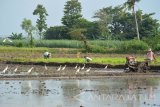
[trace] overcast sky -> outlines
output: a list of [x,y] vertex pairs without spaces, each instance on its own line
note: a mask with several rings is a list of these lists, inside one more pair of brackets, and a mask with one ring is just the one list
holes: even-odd
[[[47,15],[47,23],[48,27],[52,26],[61,25],[61,19],[63,16],[63,12],[64,6],[67,0],[0,0],[0,36],[6,36],[11,35],[12,31],[14,33],[24,33],[20,26],[24,18],[26,18],[32,20],[32,22],[35,26],[37,17],[32,14],[34,10],[38,4],[42,4],[46,9],[49,15],[48,17]],[[121,5],[127,0],[79,0],[80,3],[81,1],[82,11],[83,17],[91,21],[95,20],[92,18],[94,14],[97,10],[101,9],[104,7]],[[150,13],[155,12],[154,18],[160,20],[160,7],[159,9],[160,0],[140,0],[142,1],[137,4],[136,5],[136,9],[142,9],[144,13]]]

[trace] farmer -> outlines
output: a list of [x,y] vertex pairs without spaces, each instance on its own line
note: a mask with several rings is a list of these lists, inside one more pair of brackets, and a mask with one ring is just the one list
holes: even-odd
[[134,65],[136,61],[135,57],[131,56],[127,56],[126,59],[126,65]]
[[84,55],[85,61],[85,62],[89,62],[92,61],[92,58],[85,56]]
[[47,52],[46,51],[43,55],[45,59],[48,58],[52,57],[51,56],[51,53]]
[[149,48],[146,56],[148,61],[150,62],[155,61],[156,61],[155,55],[154,52],[153,53],[151,48]]

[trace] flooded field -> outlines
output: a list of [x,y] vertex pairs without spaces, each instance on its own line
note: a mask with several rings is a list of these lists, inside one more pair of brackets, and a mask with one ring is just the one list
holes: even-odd
[[160,78],[148,78],[138,77],[140,78],[132,77],[109,77],[111,78],[95,79],[48,79],[22,80],[24,79],[18,80],[0,80],[0,107],[107,107],[151,107],[155,106],[156,107],[160,107],[160,101],[159,103],[160,95]]

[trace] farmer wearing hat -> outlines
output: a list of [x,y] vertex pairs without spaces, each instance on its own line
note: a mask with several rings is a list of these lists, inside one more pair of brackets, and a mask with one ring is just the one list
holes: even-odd
[[47,52],[46,51],[43,55],[45,59],[50,58],[51,57],[51,53]]
[[155,62],[156,60],[155,56],[154,51],[153,53],[151,48],[149,48],[147,54],[147,60],[151,61],[150,62],[154,60]]

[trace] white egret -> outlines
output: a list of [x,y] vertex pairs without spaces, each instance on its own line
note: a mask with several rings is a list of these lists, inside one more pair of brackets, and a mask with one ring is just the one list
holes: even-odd
[[91,69],[91,67],[90,67],[84,72],[88,73]]
[[17,66],[14,70],[14,72],[17,72],[18,67]]
[[108,65],[106,65],[104,69],[107,69],[108,67]]
[[2,72],[3,73],[5,73],[7,71],[8,67],[8,64],[6,67]]
[[80,69],[80,65],[78,68],[79,69],[77,69],[75,74],[79,73]]
[[75,69],[77,69],[78,65],[79,64],[76,64]]
[[57,70],[58,71],[60,71],[62,66],[61,64]]
[[27,72],[27,73],[31,73],[31,72],[34,67],[31,67]]
[[48,69],[47,67],[45,63],[45,70],[49,70]]
[[66,67],[66,64],[62,69],[63,71]]
[[82,71],[85,67],[85,63],[84,65],[81,69]]

